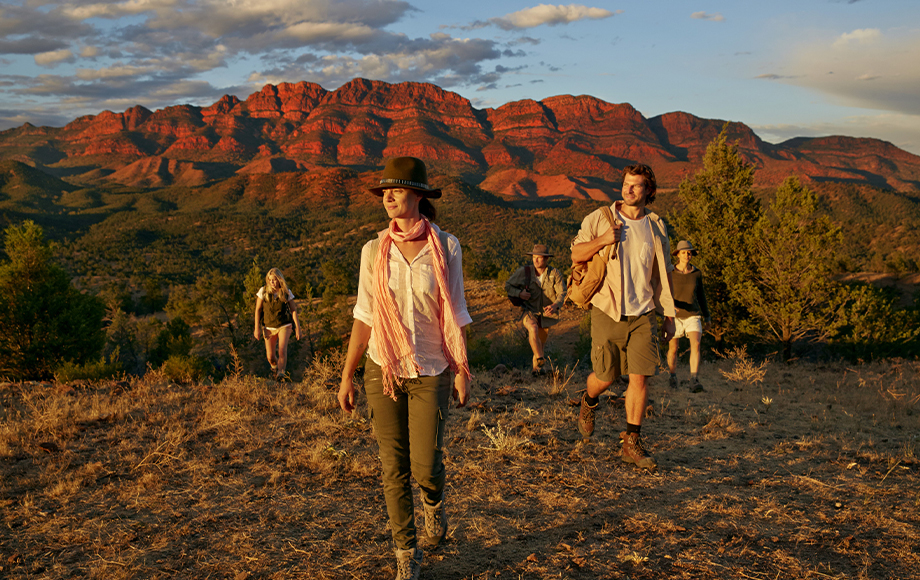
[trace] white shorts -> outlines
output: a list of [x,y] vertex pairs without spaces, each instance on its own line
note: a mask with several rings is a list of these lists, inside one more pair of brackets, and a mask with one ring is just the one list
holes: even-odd
[[676,330],[674,338],[688,337],[688,334],[694,332],[699,333],[702,337],[702,316],[693,316],[684,319],[678,318],[674,318]]

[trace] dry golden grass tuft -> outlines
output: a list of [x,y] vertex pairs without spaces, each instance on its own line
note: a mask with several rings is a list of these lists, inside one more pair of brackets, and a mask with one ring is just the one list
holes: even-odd
[[741,346],[729,349],[725,352],[714,351],[719,357],[731,361],[732,364],[730,370],[719,369],[720,374],[730,381],[742,384],[749,384],[762,383],[766,375],[767,362],[755,363],[747,353],[747,346]]
[[[566,368],[537,379],[526,373],[477,372],[470,406],[450,412],[446,442],[450,526],[446,543],[425,555],[422,578],[483,580],[504,578],[631,579],[920,578],[920,461],[920,362],[896,361],[859,366],[753,363],[742,350],[700,369],[706,393],[669,389],[666,375],[650,380],[651,411],[643,426],[644,438],[660,465],[655,475],[642,472],[620,461],[618,435],[625,425],[624,409],[611,397],[602,398],[594,440],[584,444],[575,427],[577,391],[584,388],[586,371]],[[217,384],[178,384],[155,372],[139,380],[63,386],[46,383],[0,383],[0,578],[300,578],[339,579],[392,577],[394,571],[373,434],[363,395],[356,413],[344,417],[334,402],[341,357],[317,361],[300,382],[280,384],[237,373]]]

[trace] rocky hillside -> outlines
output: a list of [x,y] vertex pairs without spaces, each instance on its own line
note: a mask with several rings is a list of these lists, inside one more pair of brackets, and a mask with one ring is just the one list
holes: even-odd
[[[408,83],[395,84],[356,79],[331,92],[313,83],[268,85],[243,101],[228,95],[207,108],[185,105],[151,111],[138,105],[121,113],[106,112],[77,119],[62,128],[24,126],[0,132],[0,159],[17,160],[77,184],[100,185],[107,183],[148,188],[203,185],[237,174],[308,172],[321,167],[342,166],[358,172],[378,169],[389,156],[412,155],[425,159],[440,173],[454,175],[497,194],[528,197],[606,198],[627,164],[639,161],[653,165],[663,187],[673,187],[699,168],[706,145],[718,134],[726,121],[700,118],[679,111],[647,119],[629,104],[612,104],[590,96],[557,95],[540,101],[522,100],[493,109],[475,109],[468,99],[430,84]],[[920,190],[920,158],[881,140],[843,137],[796,138],[777,145],[766,143],[741,123],[729,123],[729,134],[747,160],[757,165],[759,185],[772,186],[793,173],[811,181],[870,185],[902,191]]]

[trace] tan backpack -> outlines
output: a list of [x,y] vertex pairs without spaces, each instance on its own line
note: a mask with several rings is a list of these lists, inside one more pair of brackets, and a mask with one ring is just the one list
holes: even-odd
[[[587,310],[591,308],[591,300],[603,285],[607,271],[607,262],[611,252],[615,252],[618,242],[605,247],[594,255],[590,261],[586,262],[572,263],[572,272],[568,279],[568,291],[566,299],[572,301],[577,307]],[[602,211],[611,228],[615,228],[615,219],[609,207],[605,206]]]

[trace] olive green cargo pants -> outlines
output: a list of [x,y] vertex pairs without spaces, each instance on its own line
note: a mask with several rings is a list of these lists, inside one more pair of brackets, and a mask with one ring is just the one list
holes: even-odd
[[379,449],[384,492],[393,540],[397,549],[408,549],[416,546],[417,540],[410,475],[414,478],[421,490],[423,500],[431,505],[439,503],[443,498],[445,485],[445,470],[443,462],[443,441],[451,391],[450,371],[446,371],[436,376],[425,376],[414,379],[403,379],[396,387],[397,401],[383,394],[381,368],[368,357],[365,373],[365,387]]

